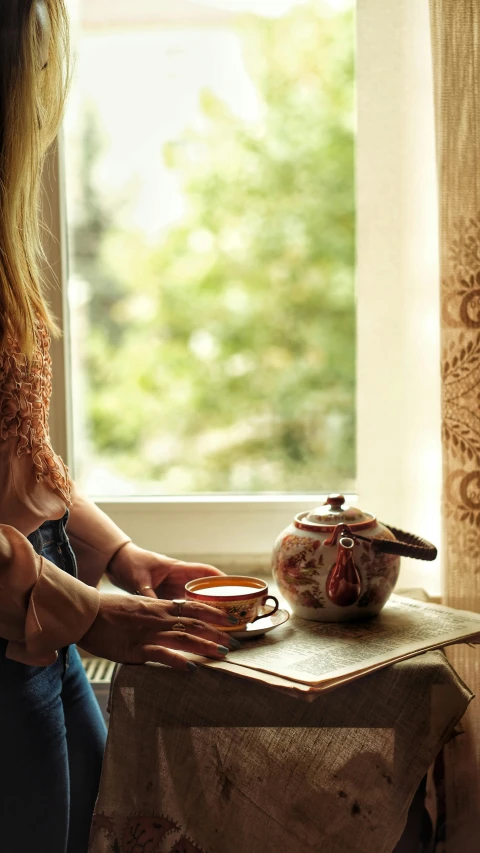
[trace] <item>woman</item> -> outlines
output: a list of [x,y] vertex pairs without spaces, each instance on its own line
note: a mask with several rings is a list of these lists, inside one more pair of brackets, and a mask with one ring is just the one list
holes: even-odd
[[[4,0],[0,5],[0,849],[5,853],[85,853],[102,760],[105,728],[74,644],[95,655],[131,664],[155,661],[188,672],[195,668],[180,652],[187,651],[220,659],[236,642],[220,629],[236,621],[205,605],[179,604],[166,599],[182,598],[186,580],[219,572],[203,564],[188,564],[138,548],[105,514],[78,493],[61,459],[54,454],[48,435],[48,409],[51,386],[50,333],[57,333],[43,296],[39,272],[40,246],[37,213],[40,174],[44,155],[59,129],[68,74],[68,29],[64,0]],[[141,596],[100,594],[95,587],[105,570],[116,586]]]

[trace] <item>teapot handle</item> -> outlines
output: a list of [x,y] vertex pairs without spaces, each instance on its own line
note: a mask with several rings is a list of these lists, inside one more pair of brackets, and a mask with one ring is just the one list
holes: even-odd
[[434,545],[420,537],[383,523],[383,526],[388,528],[396,538],[394,540],[365,536],[353,531],[345,524],[337,524],[330,537],[325,540],[324,545],[329,546],[335,544],[339,535],[345,535],[371,543],[374,551],[378,553],[385,553],[429,561],[435,560],[437,556],[437,549]]
[[[436,547],[426,540],[413,534],[403,531],[392,526],[384,524],[393,534],[396,538],[396,541],[386,539],[372,538],[368,541],[372,543],[374,551],[402,556],[429,561],[435,560],[437,555],[437,551]],[[368,538],[358,536],[358,538]]]

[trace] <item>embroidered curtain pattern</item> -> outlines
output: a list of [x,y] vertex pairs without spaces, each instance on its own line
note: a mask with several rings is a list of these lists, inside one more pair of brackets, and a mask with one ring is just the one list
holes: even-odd
[[[442,387],[443,517],[444,586],[446,603],[452,607],[480,612],[480,3],[476,0],[430,0],[430,6],[435,98],[440,230]],[[480,717],[477,698],[463,722],[465,731],[447,747],[445,758],[446,804],[446,833],[438,849],[466,853],[477,848],[480,835]],[[476,695],[480,697],[479,652],[461,645],[449,654],[456,669]]]

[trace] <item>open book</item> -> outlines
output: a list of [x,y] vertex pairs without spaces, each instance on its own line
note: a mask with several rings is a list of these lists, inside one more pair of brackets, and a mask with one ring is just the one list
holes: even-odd
[[368,621],[348,623],[326,623],[309,621],[292,616],[288,622],[263,637],[242,642],[242,649],[230,653],[227,661],[215,661],[205,658],[199,659],[202,664],[224,670],[290,690],[314,694],[332,688],[397,661],[405,659],[429,650],[460,642],[480,642],[480,615],[394,595],[379,615]]

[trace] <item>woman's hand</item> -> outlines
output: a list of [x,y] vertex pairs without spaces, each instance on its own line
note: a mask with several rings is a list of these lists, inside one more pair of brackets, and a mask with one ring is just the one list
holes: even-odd
[[91,627],[77,645],[91,654],[117,662],[139,664],[151,661],[165,664],[173,668],[185,670],[194,666],[186,658],[171,649],[222,660],[230,648],[239,646],[238,641],[221,631],[222,627],[232,626],[232,619],[223,612],[204,604],[189,602],[182,604],[178,616],[178,605],[171,602],[149,598],[103,593],[100,597],[100,606],[98,614]]
[[132,593],[140,590],[145,597],[166,599],[185,598],[185,583],[196,578],[224,574],[219,570],[207,564],[185,562],[153,552],[142,549],[130,542],[123,546],[112,559],[109,564],[107,572],[110,579],[118,587]]

